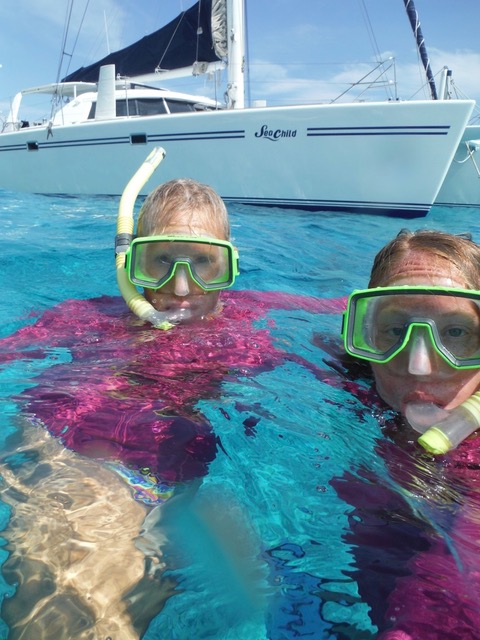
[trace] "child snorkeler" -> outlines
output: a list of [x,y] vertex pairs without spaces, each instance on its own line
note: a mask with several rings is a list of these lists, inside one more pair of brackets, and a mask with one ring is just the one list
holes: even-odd
[[[155,324],[173,328],[162,330],[128,312],[122,298],[105,296],[88,300],[69,300],[49,310],[35,323],[0,341],[1,360],[48,358],[54,349],[68,350],[70,360],[44,369],[33,386],[17,398],[30,422],[24,426],[23,442],[11,441],[10,452],[23,453],[21,465],[14,465],[8,453],[2,457],[7,487],[2,496],[12,509],[11,525],[5,532],[10,554],[3,567],[7,581],[16,585],[15,593],[3,602],[2,615],[10,628],[11,638],[139,638],[164,604],[173,587],[163,576],[161,540],[153,541],[148,525],[155,510],[206,474],[221,442],[196,406],[199,400],[220,397],[222,381],[253,376],[292,359],[322,377],[322,372],[300,357],[277,349],[268,330],[254,326],[272,308],[302,309],[316,313],[338,313],[343,303],[274,292],[228,291],[237,276],[237,253],[230,241],[230,228],[225,204],[212,189],[187,178],[165,183],[149,195],[141,208],[135,240],[117,238],[117,253],[124,253],[116,270],[129,279],[130,286],[120,279],[122,294],[139,317],[145,308]],[[53,620],[59,607],[65,615],[58,621]],[[144,289],[137,300],[136,286]]]
[[[460,441],[458,448],[444,438],[421,438],[428,453],[417,443],[420,433],[437,424],[440,430],[445,416],[451,416],[480,389],[480,247],[467,236],[427,230],[412,232],[404,230],[378,253],[374,262],[368,289],[354,292],[348,302],[343,331],[346,351],[351,356],[371,365],[375,385],[365,398],[378,416],[389,439],[379,440],[378,451],[386,463],[388,478],[378,477],[374,471],[364,469],[332,481],[340,496],[355,507],[351,514],[351,531],[345,537],[355,550],[357,568],[352,572],[359,585],[361,595],[371,607],[371,618],[380,631],[378,638],[393,640],[479,639],[478,614],[480,610],[480,505],[477,488],[480,464],[480,437],[478,432]],[[353,383],[349,390],[358,393]],[[433,458],[431,452],[443,454]]]

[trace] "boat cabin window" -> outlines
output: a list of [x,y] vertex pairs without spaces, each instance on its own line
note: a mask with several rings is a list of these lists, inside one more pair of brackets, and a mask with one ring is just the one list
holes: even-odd
[[179,113],[190,112],[195,111],[194,104],[183,101],[170,99],[165,99],[170,113]]
[[[116,101],[116,117],[129,116],[150,116],[164,114],[168,112],[163,98],[134,98],[127,100],[124,99]],[[94,119],[96,110],[96,102],[93,102],[89,114],[88,119]]]
[[168,113],[167,112],[163,98],[135,98],[133,99],[116,101],[116,116],[150,116]]
[[[135,116],[151,116],[172,113],[181,113],[198,111],[203,110],[210,110],[206,106],[191,102],[160,97],[161,98],[136,98],[116,100],[116,117]],[[92,102],[88,119],[94,119],[96,110],[96,102]]]

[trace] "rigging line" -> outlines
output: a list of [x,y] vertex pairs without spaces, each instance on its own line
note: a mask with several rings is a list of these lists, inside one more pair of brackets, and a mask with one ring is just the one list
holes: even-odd
[[65,20],[63,38],[62,36],[61,50],[59,64],[57,71],[56,81],[57,85],[60,81],[61,71],[61,67],[63,62],[63,58],[65,54],[65,50],[67,37],[73,8],[73,0],[70,0],[69,5],[67,5],[66,15]]
[[364,0],[360,0],[360,5],[363,15],[364,21],[366,25],[368,35],[370,39],[376,61],[378,62],[381,60],[381,56],[377,41],[375,35],[367,8]]
[[75,39],[73,45],[71,52],[69,55],[69,61],[66,69],[64,75],[68,75],[69,70],[73,54],[76,48],[85,18],[90,1],[91,0],[87,0],[85,6],[81,21],[77,31],[77,34]]
[[107,54],[109,54],[111,53],[109,40],[108,29],[108,25],[106,16],[106,12],[104,9],[104,23],[106,39],[107,49]]
[[161,70],[161,65],[163,60],[167,53],[170,46],[173,41],[182,21],[183,21],[185,15],[185,11],[183,11],[179,17],[179,19],[174,31],[169,41],[161,58],[156,67],[155,71],[157,71]]
[[[361,99],[363,95],[373,87],[378,86],[389,87],[388,83],[388,79],[381,79],[385,74],[385,70],[381,70],[378,76],[370,82],[366,86],[363,91],[361,91],[359,95],[355,98],[357,101]],[[360,83],[356,83],[356,85]]]
[[377,65],[377,66],[372,69],[367,73],[359,80],[354,83],[350,83],[350,86],[344,91],[334,99],[330,101],[330,104],[332,104],[339,100],[339,99],[349,91],[355,86],[362,83],[365,78],[366,78],[375,71],[381,66],[384,64],[381,60]]
[[[368,35],[371,43],[374,55],[377,63],[381,62],[382,58],[378,44],[376,39],[374,30],[371,22],[369,13],[364,0],[359,0],[361,9],[363,14],[364,21],[366,26]],[[388,97],[392,98],[393,95],[391,90],[387,90]],[[386,86],[390,89],[390,85],[387,82]]]
[[61,46],[61,52],[59,57],[59,61],[56,78],[56,87],[55,92],[52,94],[50,116],[50,121],[48,126],[49,136],[51,133],[51,125],[57,105],[58,105],[62,98],[61,90],[59,85],[60,81],[62,64],[65,53],[66,42],[73,9],[73,0],[71,0],[67,6]]
[[250,57],[249,48],[250,42],[248,26],[248,2],[244,1],[244,22],[246,34],[245,39],[245,57],[246,59],[244,63],[245,64],[247,93],[247,100],[248,106],[251,106],[251,91],[250,68]]

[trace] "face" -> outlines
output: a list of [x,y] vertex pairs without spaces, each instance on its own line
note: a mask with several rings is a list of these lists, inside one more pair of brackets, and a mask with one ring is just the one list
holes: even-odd
[[[177,265],[174,275],[164,286],[156,290],[145,288],[144,293],[146,299],[159,311],[178,313],[185,312],[185,316],[189,321],[203,318],[216,310],[220,291],[204,291],[191,277],[186,265]],[[162,229],[161,235],[201,237],[208,237],[218,239],[225,239],[213,225],[208,228],[203,228],[192,226],[182,226],[170,225]],[[202,269],[205,262],[205,255],[196,257],[197,269]]]
[[[388,363],[372,364],[373,371],[378,392],[382,399],[394,409],[404,413],[406,405],[412,402],[420,402],[433,403],[447,410],[453,409],[475,393],[480,385],[480,369],[459,370],[452,367],[438,354],[431,343],[427,330],[423,328],[416,328],[413,332],[409,342],[403,350]],[[383,286],[406,285],[421,285],[466,288],[466,283],[460,271],[443,260],[421,252],[411,252],[400,271],[391,273],[388,281]],[[476,338],[478,334],[480,319],[476,316],[471,303],[467,301],[463,302],[461,307],[450,308],[448,297],[442,300],[417,297],[415,304],[415,315],[422,317],[446,318],[445,325],[437,327],[444,340],[455,339],[459,331],[460,318],[468,317]],[[391,310],[387,310],[387,317]]]

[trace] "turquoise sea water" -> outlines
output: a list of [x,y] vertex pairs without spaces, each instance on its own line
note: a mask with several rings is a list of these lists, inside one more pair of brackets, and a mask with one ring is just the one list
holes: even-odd
[[[258,640],[374,638],[376,633],[350,573],[355,562],[350,545],[344,539],[351,507],[339,498],[329,481],[362,465],[383,474],[375,448],[382,435],[378,422],[348,392],[323,384],[298,363],[290,362],[253,378],[224,381],[220,398],[200,400],[197,408],[210,421],[222,444],[198,493],[199,511],[188,511],[180,518],[173,547],[168,572],[178,586],[144,636],[149,640],[219,639]],[[319,297],[340,297],[366,285],[375,252],[402,228],[435,228],[457,233],[468,231],[480,241],[479,210],[434,208],[426,218],[409,221],[367,215],[315,213],[235,206],[230,207],[233,241],[239,249],[241,275],[234,287],[243,289],[276,290]],[[114,198],[74,198],[16,194],[0,190],[2,252],[1,256],[0,337],[8,336],[62,300],[116,294],[113,247],[118,200]],[[315,315],[305,312],[275,310],[264,321],[279,347],[298,354],[323,369],[326,356],[312,336],[339,337],[340,317]],[[14,431],[20,408],[11,398],[32,384],[42,368],[70,358],[61,350],[42,363],[20,362],[0,367],[1,428],[0,449],[6,435]],[[238,536],[243,542],[241,551],[218,553],[224,542]],[[8,523],[8,509],[0,509],[0,526]],[[10,593],[10,588],[0,581],[0,594]],[[245,561],[254,575],[246,577]]]

